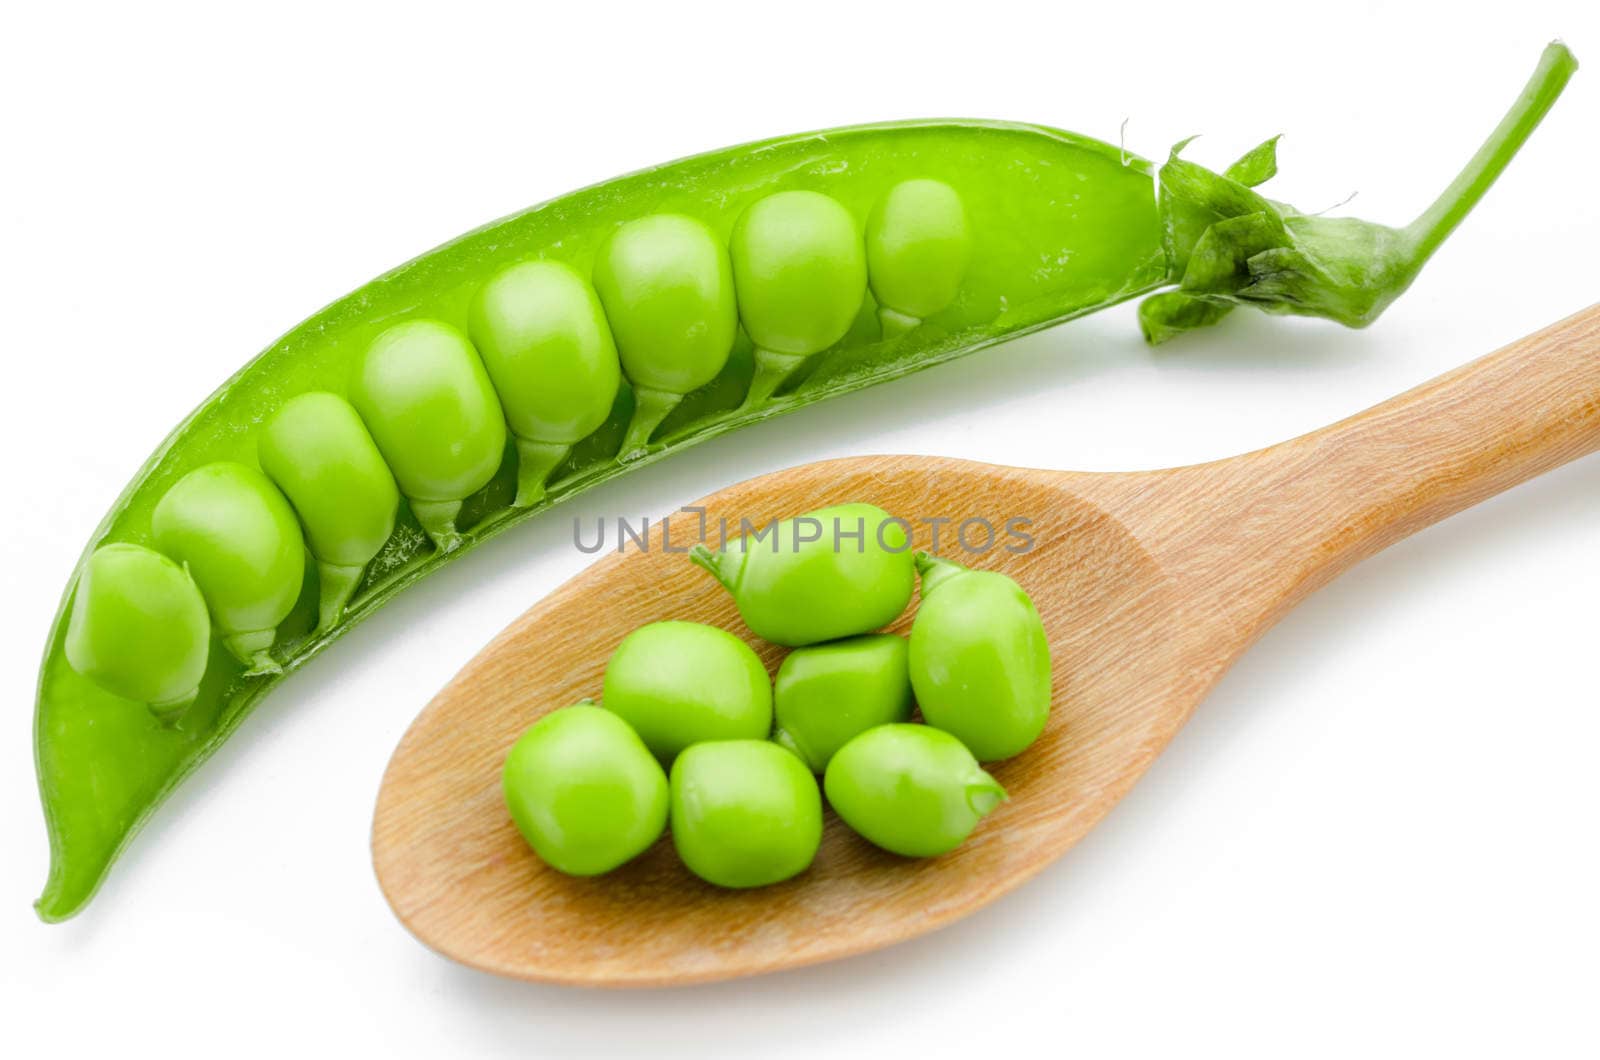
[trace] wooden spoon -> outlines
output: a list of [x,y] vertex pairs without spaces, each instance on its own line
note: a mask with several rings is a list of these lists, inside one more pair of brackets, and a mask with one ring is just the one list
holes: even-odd
[[[648,550],[599,560],[499,634],[426,708],[401,740],[378,795],[372,842],[378,881],[399,919],[428,947],[475,968],[522,979],[609,986],[671,985],[758,974],[865,952],[934,930],[1012,891],[1079,840],[1130,789],[1234,659],[1293,605],[1347,567],[1404,536],[1527,479],[1600,447],[1600,305],[1366,412],[1291,442],[1224,461],[1128,475],[1023,470],[941,458],[883,456],[817,462],[737,484],[700,502],[710,517],[762,521],[841,502],[868,501],[918,522],[916,545],[932,545],[926,522],[938,515],[943,552],[1023,583],[1038,605],[1054,647],[1056,699],[1045,735],[1027,753],[991,768],[1012,797],[952,854],[908,861],[876,850],[831,817],[815,865],[792,882],[753,891],[727,891],[697,881],[677,862],[669,838],[609,877],[575,880],[544,867],[512,827],[500,793],[500,766],[516,735],[544,712],[599,693],[604,663],[617,642],[637,625],[669,618],[709,622],[744,635],[774,668],[781,654],[744,630],[729,595],[679,551],[665,551],[660,526],[653,526]],[[1034,548],[1017,554],[997,547],[982,556],[961,553],[954,529],[965,519],[1030,518]],[[669,522],[676,550],[700,538],[695,515],[681,513]],[[978,523],[968,527],[967,543],[981,543]]]

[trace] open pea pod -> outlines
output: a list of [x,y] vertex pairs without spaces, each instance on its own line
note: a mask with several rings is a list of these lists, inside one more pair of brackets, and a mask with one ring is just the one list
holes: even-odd
[[[1140,314],[1152,342],[1213,322],[1239,304],[1366,325],[1403,289],[1530,134],[1576,66],[1566,48],[1553,44],[1515,108],[1440,201],[1405,229],[1307,216],[1250,190],[1276,170],[1271,140],[1221,174],[1174,156],[1160,169],[1107,144],[1046,127],[986,121],[910,121],[786,137],[697,156],[580,190],[462,236],[331,304],[278,340],[207,399],[150,458],[94,533],[64,595],[41,665],[35,726],[37,766],[53,861],[37,912],[52,922],[74,914],[91,898],[119,851],[169,792],[197,767],[274,687],[388,599],[477,543],[570,496],[706,438],[845,392],[880,383],[1161,288]],[[151,633],[154,614],[181,616]]]

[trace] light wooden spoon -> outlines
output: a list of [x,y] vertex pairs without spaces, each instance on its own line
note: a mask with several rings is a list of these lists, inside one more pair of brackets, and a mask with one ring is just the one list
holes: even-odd
[[[694,879],[677,861],[668,838],[618,872],[596,879],[571,879],[545,867],[516,834],[499,794],[501,761],[517,735],[539,715],[600,692],[603,664],[621,637],[643,623],[670,618],[712,623],[746,636],[773,668],[781,655],[746,632],[727,593],[652,530],[648,551],[603,558],[522,616],[462,670],[417,719],[399,745],[381,785],[373,831],[374,862],[381,887],[401,921],[428,947],[478,969],[523,979],[612,986],[684,984],[768,972],[868,951],[936,929],[1016,888],[1079,840],[1132,786],[1230,664],[1287,609],[1350,565],[1422,527],[1600,446],[1600,309],[1600,305],[1355,417],[1293,441],[1220,462],[1156,472],[1096,474],[1014,469],[948,459],[895,456],[856,458],[806,465],[741,483],[702,500],[711,520],[789,516],[835,502],[868,501],[913,520],[944,516],[944,554],[1010,574],[1029,590],[1045,620],[1053,650],[1056,695],[1049,727],[1032,749],[991,769],[1012,795],[962,847],[940,858],[913,862],[877,851],[831,817],[815,865],[792,882],[753,891],[723,891]],[[1031,519],[1032,551],[964,557],[952,544],[953,528],[969,517],[1000,524],[1015,515]],[[669,523],[675,549],[698,539],[698,518],[682,513]],[[929,527],[919,522],[917,546],[929,547]]]

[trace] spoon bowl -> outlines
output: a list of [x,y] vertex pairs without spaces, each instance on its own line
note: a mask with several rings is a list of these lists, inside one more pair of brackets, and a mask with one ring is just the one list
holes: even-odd
[[[522,616],[474,658],[420,715],[399,744],[382,782],[373,829],[374,862],[381,888],[401,920],[426,946],[474,968],[517,978],[599,986],[677,985],[768,972],[861,953],[936,929],[1021,885],[1075,843],[1130,789],[1233,660],[1294,603],[1354,562],[1417,529],[1600,445],[1600,309],[1599,305],[1376,408],[1299,439],[1229,460],[1166,471],[1094,474],[1008,468],[943,458],[884,456],[827,461],[766,475],[718,492],[666,522],[653,525],[645,546],[601,559]],[[870,502],[912,522],[914,545],[1012,576],[1033,596],[1052,645],[1054,698],[1047,730],[1023,755],[988,767],[1012,795],[958,849],[935,859],[909,860],[875,849],[830,815],[812,868],[786,883],[745,892],[699,882],[678,862],[668,837],[620,870],[599,878],[569,878],[542,864],[513,827],[500,792],[500,767],[515,738],[543,713],[598,694],[605,662],[623,636],[647,622],[676,619],[714,624],[744,637],[774,671],[782,654],[745,630],[730,596],[683,553],[726,518],[731,529],[855,500]],[[1022,518],[1030,547],[998,530]],[[906,632],[914,607],[889,629]]]

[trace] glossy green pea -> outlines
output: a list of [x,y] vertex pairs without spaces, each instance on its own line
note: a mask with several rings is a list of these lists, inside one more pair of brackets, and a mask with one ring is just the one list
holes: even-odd
[[831,507],[758,528],[715,554],[701,544],[691,549],[691,559],[712,573],[733,595],[743,620],[755,634],[780,645],[795,647],[861,634],[882,628],[901,614],[910,598],[916,576],[905,522],[872,505],[856,503]]
[[170,718],[194,701],[209,655],[210,621],[201,591],[183,567],[156,551],[135,544],[115,543],[96,549],[85,566],[76,586],[65,642],[66,657],[76,671],[110,693],[147,704],[159,718]]
[[866,731],[843,746],[830,761],[824,781],[829,804],[854,831],[881,848],[909,857],[931,857],[947,852],[962,843],[981,819],[1007,797],[1003,787],[983,769],[961,741],[944,732],[924,725],[889,724]]
[[305,567],[305,546],[300,526],[287,500],[265,475],[251,467],[231,462],[216,462],[191,471],[165,494],[152,513],[152,536],[157,549],[188,568],[200,588],[227,648],[255,674],[276,673],[280,669],[270,654],[278,625],[291,612],[301,590]]
[[665,772],[633,730],[621,719],[587,701],[549,713],[526,730],[511,748],[502,772],[502,792],[516,827],[540,858],[562,873],[590,877],[613,870],[643,852],[662,835],[668,816],[668,782]]
[[357,411],[341,396],[316,390],[290,399],[264,426],[256,448],[261,467],[289,499],[299,517],[319,573],[320,597],[318,630],[327,630],[338,622],[372,558],[378,554],[393,532],[399,499],[395,480]]
[[912,179],[894,185],[876,205],[866,226],[866,256],[871,286],[886,335],[899,334],[949,306],[957,296],[971,255],[970,232],[960,197],[948,184],[933,179]]
[[730,252],[740,317],[756,348],[756,371],[745,406],[761,402],[779,387],[807,358],[837,343],[846,333],[859,311],[867,288],[867,264],[860,234],[850,213],[833,198],[813,191],[794,190],[776,193],[754,202],[738,219],[731,235]]
[[441,551],[453,551],[463,541],[455,523],[463,500],[489,483],[503,459],[507,430],[501,405],[477,352],[459,331],[438,320],[413,320],[389,327],[372,342],[359,361],[350,387],[350,399],[366,424],[418,520]]
[[909,720],[913,706],[908,667],[908,645],[904,638],[891,634],[872,634],[794,650],[784,659],[775,678],[774,697],[775,729],[773,740],[800,756],[815,773],[822,773],[833,755],[856,735],[876,726]]
[[528,507],[543,498],[546,479],[568,454],[572,445],[591,434],[608,419],[621,382],[618,354],[599,299],[591,286],[569,266],[552,260],[518,263],[498,273],[478,290],[470,307],[469,332],[500,398],[517,444],[519,459],[516,507]]
[[1046,726],[1051,702],[1051,667],[1049,647],[1042,621],[1027,593],[1012,579],[997,572],[970,569],[920,552],[915,559],[921,578],[921,599],[910,634],[909,666],[916,699],[928,724],[957,736],[981,762],[1010,758],[1030,746]]
[[771,682],[758,656],[742,640],[719,628],[690,622],[664,621],[640,627],[621,641],[609,661],[604,678],[602,704],[631,725],[654,754],[669,761],[687,747],[700,741],[767,738],[772,726]]
[[821,795],[815,778],[796,756],[765,740],[736,740],[698,744],[682,752],[671,769],[671,831],[677,852],[687,867],[705,881],[731,889],[771,885],[794,876],[809,867],[820,845],[822,830]]
[[623,369],[634,390],[636,408],[619,456],[626,459],[643,451],[653,431],[686,394],[713,380],[726,364],[736,338],[738,319],[733,276],[726,249],[706,225],[688,216],[657,213],[620,226],[599,249],[592,277],[615,338]]

